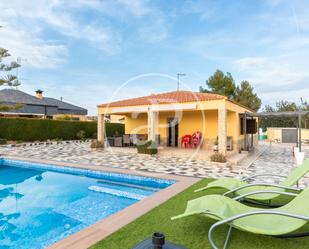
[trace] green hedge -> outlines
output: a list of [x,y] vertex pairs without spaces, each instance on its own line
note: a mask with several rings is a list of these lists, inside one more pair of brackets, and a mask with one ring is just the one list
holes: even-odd
[[[85,131],[86,138],[95,138],[97,133],[97,122],[66,121],[42,119],[14,118],[0,118],[0,137],[9,140],[34,141],[42,141],[50,139],[55,139],[72,140],[77,139],[77,133],[82,130]],[[118,124],[106,123],[106,130],[107,136],[112,136],[116,134],[120,135],[124,134],[124,124]]]
[[125,132],[125,128],[124,124],[112,123],[106,123],[105,126],[106,132],[106,136],[109,137],[116,135],[122,136]]
[[157,154],[158,152],[157,146],[158,147],[156,143],[150,140],[146,142],[142,142],[142,143],[137,145],[137,149],[138,153],[145,154],[154,155],[152,154]]

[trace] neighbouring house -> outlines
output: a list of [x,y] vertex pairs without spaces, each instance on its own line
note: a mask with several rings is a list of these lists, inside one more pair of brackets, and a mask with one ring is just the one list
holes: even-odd
[[16,89],[4,89],[0,91],[0,105],[7,106],[18,107],[8,110],[0,110],[0,117],[17,117],[40,118],[45,118],[56,119],[62,117],[68,117],[74,120],[86,120],[87,109],[85,109],[57,99],[43,96],[43,91],[39,90],[36,91],[36,95],[34,96]]
[[[247,118],[245,113],[253,113],[253,111],[231,100],[224,96],[216,94],[185,91],[175,91],[166,93],[154,94],[147,96],[122,100],[104,104],[98,105],[98,140],[103,142],[105,138],[104,127],[104,121],[107,116],[112,115],[120,115],[125,117],[125,134],[142,134],[147,135],[148,140],[158,141],[161,146],[168,146],[181,147],[182,136],[190,135],[198,131],[202,133],[202,149],[211,150],[216,146],[218,151],[225,154],[228,148],[238,151],[242,149],[247,150],[255,145],[257,138],[257,120],[251,117]],[[245,129],[247,134],[243,134]]]

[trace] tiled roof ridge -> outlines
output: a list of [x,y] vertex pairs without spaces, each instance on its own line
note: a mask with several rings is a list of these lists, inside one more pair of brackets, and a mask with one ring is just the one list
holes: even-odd
[[223,99],[227,99],[227,97],[225,96],[213,93],[207,93],[188,91],[172,91],[170,92],[160,93],[156,94],[152,94],[145,96],[127,99],[112,102],[99,105],[99,107],[105,107],[109,106],[113,107],[122,106],[147,105],[152,104],[152,100],[156,104],[181,103],[190,102],[203,101],[207,101]]

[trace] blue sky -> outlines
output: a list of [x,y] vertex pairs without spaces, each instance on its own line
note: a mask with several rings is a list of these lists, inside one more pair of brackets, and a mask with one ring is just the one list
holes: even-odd
[[22,81],[20,89],[30,93],[39,88],[44,90],[45,95],[63,99],[75,104],[81,105],[89,109],[90,114],[96,114],[96,105],[113,100],[138,96],[154,93],[175,90],[177,85],[175,78],[178,72],[187,74],[182,79],[182,89],[198,90],[199,86],[205,84],[205,80],[218,68],[226,72],[231,72],[237,83],[243,80],[249,80],[265,104],[273,104],[278,100],[284,99],[297,101],[302,97],[309,100],[309,2],[288,0],[215,1],[205,0],[188,1],[170,0],[55,0],[0,1],[1,14],[0,19],[0,46],[9,49],[14,59],[20,56],[23,65],[19,74]]

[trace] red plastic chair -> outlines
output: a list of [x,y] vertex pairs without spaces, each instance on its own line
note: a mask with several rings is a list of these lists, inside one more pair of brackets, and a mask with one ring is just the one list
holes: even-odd
[[195,147],[199,146],[201,144],[202,138],[202,133],[198,131],[196,132],[194,132],[192,136],[192,145]]
[[191,144],[191,135],[184,135],[183,137],[182,135],[181,142],[181,146],[186,148],[188,147],[192,147],[190,146]]

